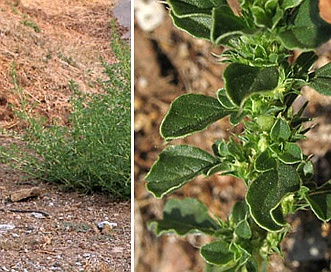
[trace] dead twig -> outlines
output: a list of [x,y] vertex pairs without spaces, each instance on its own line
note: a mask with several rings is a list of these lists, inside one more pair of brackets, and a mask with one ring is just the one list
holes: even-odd
[[17,213],[39,213],[45,216],[46,217],[50,217],[52,216],[48,213],[43,211],[35,210],[29,210],[13,209],[8,209],[0,208],[0,211],[3,212],[8,212],[6,211]]

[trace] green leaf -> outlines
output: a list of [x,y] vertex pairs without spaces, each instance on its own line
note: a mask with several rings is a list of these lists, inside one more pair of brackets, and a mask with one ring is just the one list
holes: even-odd
[[241,145],[236,142],[233,138],[231,138],[227,145],[228,145],[228,150],[231,156],[239,161],[245,161],[246,159],[244,152],[244,151]]
[[181,96],[174,100],[170,108],[161,125],[160,133],[168,141],[174,139],[184,137],[207,128],[211,124],[215,122],[229,114],[228,110],[224,109],[222,105],[218,101],[218,100],[212,97],[203,95],[190,93]]
[[316,70],[311,80],[310,81],[309,86],[314,89],[318,92],[324,95],[331,95],[331,62]]
[[290,138],[291,134],[291,130],[287,122],[282,118],[278,118],[274,124],[271,130],[270,135],[271,139],[275,141],[282,140],[286,141],[287,140]]
[[211,41],[216,45],[218,45],[230,38],[234,36],[243,34],[243,31],[247,26],[243,18],[236,16],[228,5],[223,5],[213,9],[212,13],[213,21],[213,25],[211,31]]
[[246,264],[246,268],[247,272],[257,272],[259,271],[258,264],[256,259],[251,258]]
[[264,6],[265,6],[265,9],[270,12],[271,11],[273,11],[277,8],[278,4],[279,1],[277,0],[267,0]]
[[225,109],[232,110],[238,107],[232,103],[227,94],[224,88],[221,89],[219,89],[217,93],[217,98],[219,102]]
[[210,176],[216,173],[221,173],[222,175],[231,174],[233,171],[233,167],[228,163],[220,163],[208,169],[207,173],[206,171],[206,176]]
[[254,21],[257,26],[262,27],[264,26],[271,27],[272,23],[271,19],[272,19],[271,17],[266,14],[264,9],[258,6],[253,6],[251,9],[253,13]]
[[[300,6],[298,7],[298,11],[292,24],[289,25],[283,32],[279,33],[279,37],[286,48],[291,50],[296,49],[308,50],[313,49],[328,41],[331,37],[331,25],[326,22],[320,17],[319,12],[318,1],[314,0],[304,0]],[[289,16],[294,16],[290,14]]]
[[231,155],[228,148],[228,143],[223,139],[221,140],[216,140],[213,145],[212,147],[215,155],[221,157],[226,157]]
[[235,223],[239,223],[241,221],[246,219],[249,212],[249,208],[246,203],[245,201],[239,201],[235,203],[232,212],[232,216],[233,220]]
[[231,112],[229,120],[230,124],[234,126],[238,125],[247,114],[245,111],[237,111],[232,113]]
[[231,252],[229,244],[222,240],[214,242],[202,246],[200,252],[202,256],[205,260],[207,263],[222,266],[224,267],[224,271],[228,271],[225,269],[228,269],[235,266],[236,265],[236,261],[235,261],[233,252]]
[[280,7],[279,6],[279,1],[275,0],[268,0],[270,1],[266,1],[264,5],[259,4],[252,7],[251,10],[253,14],[253,18],[255,23],[258,27],[262,27],[275,28],[275,27],[278,23],[284,16],[284,9]]
[[279,225],[284,226],[286,223],[283,213],[282,205],[278,205],[273,211],[272,209],[271,215],[274,221]]
[[314,167],[311,161],[307,161],[306,163],[305,161],[302,168],[303,172],[303,176],[307,178],[307,181],[309,177],[311,180],[314,174]]
[[221,4],[224,4],[225,0],[206,0],[202,1],[198,0],[168,0],[168,2],[170,6],[173,13],[178,17],[188,17],[193,15],[206,14],[211,14],[212,10],[212,8],[217,6]]
[[199,15],[180,18],[182,17],[177,17],[173,12],[169,12],[172,19],[173,23],[177,28],[182,30],[195,37],[203,39],[210,40],[210,35],[212,22],[212,18],[211,15]]
[[306,199],[307,201],[310,205],[313,211],[320,220],[325,221],[330,221],[331,217],[331,180],[321,186],[312,191],[311,191],[306,195]]
[[242,220],[236,225],[235,232],[236,235],[244,239],[250,239],[252,235],[252,232],[250,226],[247,221],[248,220]]
[[245,201],[238,201],[240,202],[236,202],[233,208],[232,213],[232,218],[235,224],[236,224],[235,231],[236,235],[237,235],[242,238],[247,239],[251,238],[252,233],[249,225],[247,221],[247,219],[249,212],[249,208]]
[[274,169],[276,166],[276,162],[275,158],[273,158],[268,150],[266,150],[259,155],[258,155],[255,161],[255,169],[262,172],[265,171],[272,169]]
[[272,28],[275,28],[276,26],[281,20],[284,16],[284,10],[278,7],[277,6],[274,16],[272,18]]
[[195,37],[210,40],[211,36],[211,31],[213,22],[212,15],[212,9],[217,6],[224,4],[227,4],[226,0],[207,0],[203,1],[195,0],[168,0],[171,10],[170,15],[172,19],[175,26],[180,29],[186,32]]
[[296,7],[304,0],[284,0],[282,4],[281,5],[282,8],[286,10],[287,9]]
[[276,88],[278,84],[279,73],[277,67],[272,67],[262,68],[249,66],[244,64],[236,63],[231,63],[225,70],[224,74],[225,88],[231,100],[237,105],[241,105],[244,100],[249,96],[254,93],[264,91],[268,91],[272,90]]
[[294,164],[299,162],[302,161],[303,157],[302,151],[300,147],[295,143],[290,142],[286,142],[284,148],[283,152],[280,154],[278,154],[278,157],[283,163],[288,164]]
[[247,272],[244,268],[249,259],[251,259],[252,248],[251,245],[255,243],[253,242],[252,244],[252,240],[248,241],[243,241],[242,239],[238,239],[238,243],[231,243],[230,248],[232,252],[234,252],[237,264],[234,271],[233,272],[239,271],[243,271]]
[[278,231],[282,229],[282,227],[278,222],[282,220],[277,219],[277,223],[274,219],[272,212],[275,210],[285,196],[291,193],[298,191],[300,187],[300,179],[294,167],[285,164],[279,163],[276,168],[263,173],[250,184],[246,197],[247,204],[249,205],[251,214],[258,225],[269,231]]
[[244,161],[245,159],[245,155],[242,146],[235,141],[234,138],[230,138],[229,142],[225,142],[225,140],[220,140],[216,141],[213,145],[214,154],[215,154],[220,157],[227,157],[229,156],[236,159],[240,161]]
[[209,216],[207,207],[202,203],[195,199],[190,198],[186,198],[181,200],[177,199],[171,199],[167,201],[164,207],[163,212],[163,220],[154,220],[148,223],[150,228],[155,228],[155,233],[159,236],[166,233],[175,233],[178,235],[185,235],[189,233],[206,233],[204,234],[212,235],[220,228],[218,224]]
[[217,160],[210,154],[198,148],[185,145],[179,145],[177,146],[170,146],[165,148],[161,153],[157,161],[155,162],[150,171],[145,178],[148,182],[146,186],[148,191],[149,191],[157,198],[161,198],[168,193],[181,187],[204,170],[211,167],[217,163]]
[[274,123],[274,116],[268,115],[260,115],[256,117],[256,122],[259,126],[260,129],[264,131],[269,131],[272,127]]
[[237,267],[226,268],[228,267],[214,265],[207,263],[205,266],[205,268],[203,272],[236,272],[239,271],[235,268]]

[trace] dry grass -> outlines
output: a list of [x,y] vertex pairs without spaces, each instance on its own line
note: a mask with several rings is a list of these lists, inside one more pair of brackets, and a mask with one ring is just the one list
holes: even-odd
[[[74,80],[83,92],[99,92],[97,78],[104,78],[100,57],[111,63],[117,62],[110,48],[110,23],[111,10],[116,0],[112,1],[101,0],[89,1],[85,0],[67,1],[24,0],[22,1],[9,1],[0,3],[0,35],[2,39],[0,45],[0,74],[2,79],[0,83],[1,99],[6,101],[6,105],[10,104],[19,107],[22,102],[13,84],[12,73],[13,65],[15,65],[18,82],[23,91],[23,95],[28,101],[33,111],[45,116],[51,120],[58,119],[60,123],[64,123],[70,107],[67,102],[70,95],[68,84],[69,80]],[[9,127],[16,127],[20,122],[12,116],[12,112],[8,107],[0,106],[0,126]],[[24,19],[30,21],[40,29],[39,34],[31,27],[23,24]]]

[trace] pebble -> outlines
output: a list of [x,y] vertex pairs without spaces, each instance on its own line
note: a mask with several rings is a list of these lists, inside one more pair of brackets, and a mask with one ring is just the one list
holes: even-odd
[[162,23],[165,17],[165,11],[162,5],[156,1],[152,1],[136,0],[135,2],[134,0],[135,18],[136,16],[137,23],[142,30],[147,31],[152,31]]
[[85,258],[90,258],[91,254],[89,253],[84,253],[83,256]]
[[15,228],[15,225],[11,224],[0,224],[0,233],[2,232],[6,232]]
[[36,218],[41,219],[45,218],[45,216],[41,213],[36,212],[32,212],[31,215],[32,216]]
[[105,221],[101,222],[100,221],[97,225],[99,229],[101,229],[105,228],[106,224],[107,225],[112,228],[117,226],[117,223],[116,223]]

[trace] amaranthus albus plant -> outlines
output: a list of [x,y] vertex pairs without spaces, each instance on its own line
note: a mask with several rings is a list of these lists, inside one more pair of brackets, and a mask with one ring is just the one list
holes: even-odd
[[[297,142],[306,138],[305,133],[310,129],[303,125],[309,120],[302,115],[308,103],[305,103],[298,111],[293,110],[292,104],[301,94],[302,87],[309,86],[324,95],[331,95],[331,63],[312,71],[313,64],[317,59],[316,48],[331,39],[331,25],[321,17],[318,0],[239,0],[240,8],[237,12],[233,11],[226,0],[167,0],[172,20],[177,27],[198,38],[210,40],[214,45],[226,48],[221,55],[222,60],[228,64],[223,75],[224,87],[218,90],[215,97],[192,93],[185,94],[174,100],[161,125],[160,133],[166,141],[185,137],[203,130],[220,119],[227,117],[233,126],[243,122],[243,130],[241,134],[231,136],[229,140],[219,139],[212,145],[213,155],[195,146],[169,144],[161,153],[146,177],[148,190],[157,198],[161,198],[181,187],[198,175],[231,175],[243,180],[247,186],[245,200],[235,203],[232,213],[226,221],[210,216],[207,207],[197,199],[170,199],[165,205],[162,219],[151,222],[157,234],[172,233],[183,235],[190,233],[202,233],[214,237],[213,242],[203,245],[199,251],[207,264],[206,271],[267,271],[268,256],[274,253],[281,253],[281,243],[291,228],[285,217],[303,209],[311,209],[320,220],[327,222],[331,217],[331,180],[320,186],[313,181],[314,171],[310,156],[304,154]],[[301,53],[293,62],[293,50]]]

